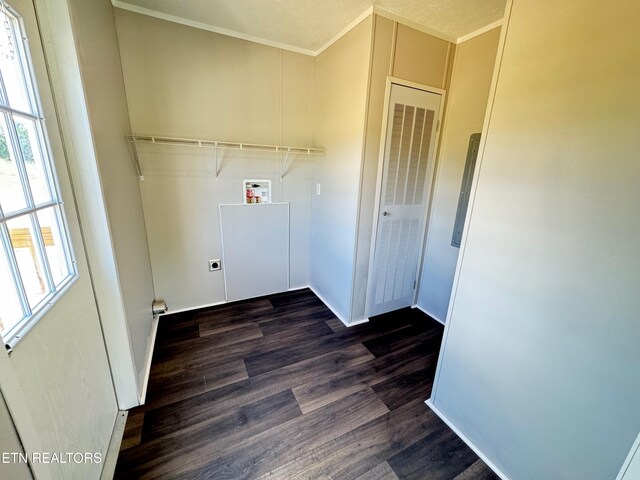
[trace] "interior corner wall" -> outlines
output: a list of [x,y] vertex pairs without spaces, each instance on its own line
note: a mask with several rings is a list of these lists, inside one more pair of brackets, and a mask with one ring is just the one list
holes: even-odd
[[593,0],[569,0],[560,4],[551,0],[531,2],[513,1],[503,54],[474,185],[450,311],[432,397],[433,405],[510,479],[614,479],[640,430],[640,321],[640,257],[637,244],[640,237],[638,135],[640,120],[640,44],[637,40],[640,5],[633,1],[611,5]]
[[[132,130],[136,133],[256,143],[310,146],[313,140],[314,58],[122,10],[116,8],[116,23]],[[219,204],[244,202],[243,179],[271,179],[274,202],[290,202],[290,288],[303,287],[309,284],[309,241],[313,162],[312,157],[291,155],[289,167],[282,182],[279,177],[285,156],[273,153],[218,151],[219,176],[216,180],[216,155],[213,149],[159,145],[139,145],[139,156],[145,179],[141,184],[142,196],[156,295],[166,300],[170,310],[190,309],[225,301],[223,272],[208,270],[208,260],[222,258]],[[247,234],[255,238],[256,248],[261,248],[260,233],[247,226]],[[268,281],[268,272],[247,272],[253,275],[263,275]]]
[[[74,34],[79,55],[79,61],[102,188],[117,267],[118,277],[126,318],[126,329],[121,329],[119,343],[116,347],[109,342],[110,355],[125,359],[133,355],[136,395],[140,396],[147,365],[147,354],[150,350],[153,316],[150,308],[154,297],[152,274],[138,177],[126,137],[131,131],[112,4],[106,0],[70,0],[69,5],[73,20]],[[118,318],[112,318],[103,313],[103,322],[119,322]],[[112,368],[119,368],[118,363],[112,360]]]
[[365,318],[369,266],[372,241],[373,217],[376,200],[376,190],[378,179],[378,164],[384,109],[384,103],[387,77],[390,71],[393,54],[393,42],[395,30],[395,22],[379,15],[374,15],[373,44],[373,52],[371,58],[371,69],[366,122],[366,131],[364,147],[364,158],[361,176],[355,270],[353,290],[353,303],[351,315],[351,320],[357,321]]
[[[313,289],[344,323],[348,323],[350,318],[359,196],[371,47],[372,16],[370,16],[316,57],[316,76],[315,144],[326,148],[327,154],[314,161],[314,188],[310,242],[310,284]],[[315,191],[320,187],[320,195]]]
[[466,41],[458,45],[455,57],[440,145],[425,252],[418,296],[418,306],[435,318],[445,323],[458,256],[459,248],[451,245],[454,226],[470,135],[481,131],[486,110],[500,35],[500,27]]
[[375,24],[369,95],[367,99],[368,104],[358,222],[357,244],[354,281],[353,289],[354,293],[351,320],[356,322],[366,317],[366,297],[372,241],[372,235],[375,219],[373,218],[376,200],[376,188],[379,181],[378,172],[383,125],[384,103],[388,74],[407,81],[442,89],[447,89],[449,68],[455,46],[443,40],[392,21],[379,15],[375,15]]

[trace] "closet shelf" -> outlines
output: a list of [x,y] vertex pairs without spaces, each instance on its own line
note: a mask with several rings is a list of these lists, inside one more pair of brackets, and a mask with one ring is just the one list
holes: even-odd
[[145,143],[200,147],[239,150],[255,151],[281,153],[289,153],[309,155],[324,155],[325,149],[314,147],[305,147],[291,146],[273,145],[225,141],[181,138],[145,135],[129,135],[128,140],[134,143]]
[[154,144],[197,147],[202,148],[212,148],[216,150],[216,181],[220,172],[219,173],[217,150],[235,150],[278,153],[285,154],[280,177],[281,182],[286,173],[288,164],[288,158],[290,154],[299,155],[324,155],[327,151],[322,148],[260,144],[252,143],[222,141],[218,140],[200,139],[183,138],[148,135],[127,135],[127,140],[134,145],[134,158],[137,170],[140,180],[144,180],[137,154],[136,144]]

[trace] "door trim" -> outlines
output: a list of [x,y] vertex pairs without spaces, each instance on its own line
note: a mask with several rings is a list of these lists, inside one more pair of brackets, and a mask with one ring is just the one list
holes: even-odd
[[403,79],[402,78],[389,75],[387,78],[387,87],[390,95],[390,84],[394,84],[423,91],[440,95],[444,98],[446,90],[440,88]]
[[440,136],[443,115],[445,108],[446,90],[388,75],[386,79],[386,83],[383,110],[383,121],[381,131],[380,147],[378,157],[378,170],[377,174],[375,200],[373,216],[372,240],[369,257],[369,270],[365,303],[365,317],[370,318],[370,306],[373,278],[371,271],[374,261],[377,239],[383,176],[384,170],[384,156],[386,151],[387,131],[389,119],[389,104],[392,85],[396,85],[423,91],[441,96],[437,122],[433,163],[427,174],[426,182],[429,187],[429,194],[427,200],[427,210],[419,244],[420,245],[416,273],[416,286],[414,290],[412,304],[416,305],[417,293],[420,288],[420,279],[427,235],[428,227],[430,221],[433,196],[433,189],[436,169],[440,151]]
[[88,267],[88,277],[92,285],[116,400],[118,409],[127,409],[140,405],[140,387],[131,345],[111,234],[103,196],[90,121],[86,104],[77,50],[73,36],[72,13],[66,0],[32,0],[38,18],[39,34],[48,74],[47,87],[51,90],[56,117],[52,119],[57,125],[65,155],[61,160],[67,163],[65,167],[73,193],[67,198],[67,202],[73,202],[77,211],[80,245],[75,245],[76,249],[82,246]]

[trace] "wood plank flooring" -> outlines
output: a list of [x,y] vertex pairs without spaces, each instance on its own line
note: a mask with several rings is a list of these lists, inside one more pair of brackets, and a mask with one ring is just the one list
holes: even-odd
[[331,479],[386,480],[421,479],[490,480],[499,479],[424,403],[430,394],[443,331],[442,325],[416,310],[406,309],[373,318],[369,323],[347,329],[311,291],[304,290],[162,317],[159,326],[145,406],[130,410],[116,470],[116,479]]

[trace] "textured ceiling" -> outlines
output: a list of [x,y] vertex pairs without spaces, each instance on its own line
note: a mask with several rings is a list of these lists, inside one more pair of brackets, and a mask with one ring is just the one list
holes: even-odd
[[310,52],[317,51],[367,9],[373,5],[413,23],[455,39],[462,37],[502,18],[506,0],[285,0],[113,0],[114,5],[137,10],[146,9],[146,13],[197,23],[204,27],[223,30],[273,43],[285,45]]

